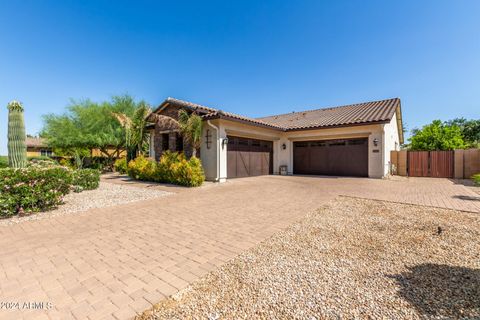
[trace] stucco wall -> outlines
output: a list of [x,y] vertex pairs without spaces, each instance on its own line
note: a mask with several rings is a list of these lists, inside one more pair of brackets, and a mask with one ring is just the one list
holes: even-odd
[[[218,146],[217,133],[216,129],[204,122],[202,134],[201,145],[200,150],[200,157],[203,167],[205,174],[207,180],[212,181],[217,181],[217,148]],[[206,140],[207,133],[211,136],[209,146],[207,146],[207,138]],[[218,121],[211,121],[212,125],[218,126]]]
[[[293,141],[320,140],[338,139],[351,138],[359,138],[363,137],[368,138],[368,151],[369,177],[383,177],[382,169],[383,165],[382,160],[382,153],[381,143],[383,130],[382,125],[365,125],[363,126],[355,126],[338,128],[300,131],[292,131],[283,134],[282,138],[278,141],[276,150],[277,150],[278,165],[274,167],[274,171],[278,173],[278,166],[281,165],[287,165],[289,174],[293,173]],[[373,142],[375,138],[379,141],[378,146],[375,147]],[[284,151],[280,148],[284,142],[287,147]],[[374,152],[374,150],[378,150],[378,152]]]
[[[366,125],[337,128],[284,132],[226,120],[212,120],[211,123],[219,127],[218,141],[215,143],[217,136],[215,130],[205,123],[202,138],[201,157],[205,172],[208,180],[214,180],[217,176],[217,169],[216,165],[218,155],[220,158],[220,180],[223,181],[227,178],[227,146],[221,143],[228,136],[239,136],[259,139],[273,141],[273,162],[274,174],[279,174],[279,165],[287,165],[289,175],[293,173],[293,142],[295,141],[355,138],[363,137],[368,138],[368,159],[369,167],[368,169],[369,177],[378,178],[385,176],[388,172],[390,156],[390,151],[395,149],[395,141],[398,147],[398,131],[396,127],[396,120],[395,116],[390,123],[386,124]],[[211,131],[212,141],[211,148],[207,150],[205,138],[207,128]],[[219,146],[219,155],[216,154],[217,146]],[[374,145],[374,139],[377,139],[377,146]],[[286,149],[281,148],[284,143],[286,145]]]
[[391,152],[389,152],[393,150],[397,151],[400,150],[400,146],[397,122],[396,115],[395,113],[390,123],[384,124],[384,133],[383,138],[384,144],[384,150],[387,152],[384,152],[384,167],[383,174],[386,175],[390,174],[390,170],[391,160],[390,162]]

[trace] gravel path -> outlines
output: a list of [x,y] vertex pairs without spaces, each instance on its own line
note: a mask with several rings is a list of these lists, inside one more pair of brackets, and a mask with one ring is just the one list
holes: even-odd
[[64,197],[64,204],[55,209],[49,211],[34,213],[30,215],[22,217],[15,216],[10,218],[0,220],[0,226],[6,226],[30,220],[34,220],[43,219],[60,215],[77,213],[96,208],[100,208],[149,199],[168,195],[172,193],[163,191],[109,183],[101,181],[98,189],[85,191],[78,193],[71,192]]
[[424,318],[447,319],[480,319],[480,215],[450,210],[352,198],[341,197],[254,248],[244,253],[177,294],[161,302],[143,315],[143,319],[374,319],[420,319]]

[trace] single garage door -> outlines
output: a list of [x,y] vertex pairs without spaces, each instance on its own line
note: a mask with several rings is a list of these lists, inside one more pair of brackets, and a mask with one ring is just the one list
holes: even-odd
[[271,141],[267,141],[240,137],[228,136],[227,159],[227,177],[232,178],[263,175],[273,174],[273,144]]
[[329,140],[315,141],[308,141],[294,142],[294,174],[300,174],[324,175],[347,176],[355,176],[368,177],[368,138],[357,138],[355,139]]

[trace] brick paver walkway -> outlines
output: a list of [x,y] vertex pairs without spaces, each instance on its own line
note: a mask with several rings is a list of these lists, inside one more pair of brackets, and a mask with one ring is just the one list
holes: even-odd
[[[223,185],[211,185],[161,198],[36,221],[28,221],[12,226],[0,227],[0,303],[17,302],[22,310],[6,310],[5,304],[0,309],[0,319],[128,319],[222,264],[242,251],[254,245],[338,195],[355,196],[438,206],[480,212],[479,195],[461,185],[442,179],[410,179],[402,181],[389,181],[347,178],[295,177],[267,176],[233,180]],[[44,303],[42,310],[26,310],[24,302]]]

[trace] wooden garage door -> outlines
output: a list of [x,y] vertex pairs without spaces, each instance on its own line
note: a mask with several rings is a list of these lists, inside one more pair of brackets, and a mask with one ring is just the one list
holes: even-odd
[[344,176],[368,176],[368,138],[358,138],[356,139],[328,140],[318,141],[308,141],[294,142],[294,174],[300,174],[327,175]]
[[230,136],[228,137],[227,162],[227,177],[232,178],[263,175],[273,174],[273,143],[268,141]]

